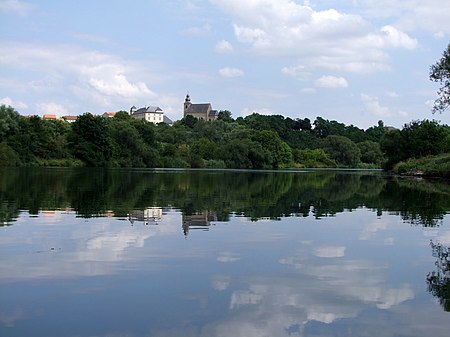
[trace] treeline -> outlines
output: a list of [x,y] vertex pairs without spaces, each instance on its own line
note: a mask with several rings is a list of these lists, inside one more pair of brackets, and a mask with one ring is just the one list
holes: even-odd
[[24,117],[12,108],[1,105],[0,110],[0,166],[80,166],[103,167],[150,167],[222,168],[263,169],[297,167],[333,167],[390,168],[397,162],[414,157],[450,152],[450,128],[433,121],[415,121],[407,125],[401,130],[389,130],[381,121],[366,130],[317,117],[312,123],[308,118],[293,119],[279,115],[268,116],[256,114],[232,119],[230,111],[221,111],[217,121],[208,122],[188,116],[170,126],[163,123],[156,125],[131,118],[127,112],[121,111],[112,118],[106,118],[88,113],[82,115],[73,123],[56,120],[45,120],[36,116]]

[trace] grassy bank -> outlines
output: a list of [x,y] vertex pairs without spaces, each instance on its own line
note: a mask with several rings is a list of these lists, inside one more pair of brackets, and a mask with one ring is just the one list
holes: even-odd
[[410,159],[404,162],[401,162],[395,165],[393,169],[393,173],[401,175],[417,176],[432,177],[441,177],[445,178],[450,179],[450,153],[416,159]]

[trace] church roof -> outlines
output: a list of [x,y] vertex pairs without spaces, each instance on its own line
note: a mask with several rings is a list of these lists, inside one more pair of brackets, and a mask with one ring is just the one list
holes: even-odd
[[203,103],[199,104],[190,104],[186,111],[186,113],[208,113],[211,108],[211,104],[209,103]]

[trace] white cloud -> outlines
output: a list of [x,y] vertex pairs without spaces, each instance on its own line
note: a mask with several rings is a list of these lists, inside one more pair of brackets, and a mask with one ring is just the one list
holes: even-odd
[[211,26],[208,24],[204,24],[203,26],[191,27],[188,28],[182,31],[181,32],[182,35],[194,37],[203,37],[207,36],[211,34]]
[[37,103],[37,113],[42,115],[45,114],[55,114],[60,117],[69,114],[68,110],[63,106],[57,103],[53,102],[40,102],[42,103]]
[[10,106],[16,109],[24,109],[28,108],[28,105],[26,103],[19,101],[14,101],[9,97],[5,97],[1,99],[0,100],[0,104],[7,105],[5,106]]
[[367,17],[376,18],[381,18],[385,20],[392,20],[393,24],[403,30],[410,31],[427,31],[433,33],[437,33],[441,32],[450,33],[450,22],[448,19],[448,14],[450,11],[450,1],[430,0],[425,1],[419,0],[404,0],[400,1],[384,0],[372,1],[374,0],[358,0],[357,6],[364,12]]
[[226,67],[219,70],[219,74],[224,77],[230,78],[239,77],[244,75],[244,72],[241,70],[237,68]]
[[[23,70],[35,74],[35,79],[31,80],[24,89],[43,92],[61,93],[68,90],[84,103],[96,102],[106,109],[113,106],[132,103],[138,101],[156,97],[155,93],[149,89],[141,79],[148,78],[143,76],[141,68],[125,61],[115,55],[103,53],[97,51],[84,49],[69,45],[44,46],[32,44],[8,43],[0,51],[0,65],[18,70]],[[88,104],[83,108],[89,108]]]
[[149,90],[146,84],[142,82],[131,83],[123,72],[124,70],[122,66],[117,64],[105,64],[89,68],[84,71],[87,83],[101,94],[112,96],[118,95],[125,97],[139,97],[146,96],[151,97],[156,95]]
[[391,116],[391,113],[388,107],[384,106],[381,105],[379,101],[378,97],[373,97],[363,93],[363,94],[360,95],[361,99],[365,106],[367,110],[371,113],[381,117],[387,117]]
[[302,65],[352,72],[365,73],[388,69],[388,58],[386,48],[414,48],[418,42],[399,29],[387,24],[380,28],[374,27],[360,15],[342,13],[334,9],[318,11],[307,5],[302,5],[290,0],[256,0],[243,2],[239,0],[212,0],[218,7],[231,15],[236,38],[242,43],[250,45],[257,53],[263,53],[294,57],[300,61]]
[[394,98],[400,97],[399,96],[399,94],[397,92],[393,91],[389,91],[386,93],[389,97]]
[[342,77],[326,76],[322,76],[315,81],[315,85],[318,87],[329,88],[344,88],[348,87],[348,83],[346,79]]
[[307,87],[309,88],[304,88],[300,90],[301,93],[310,94],[316,93],[316,89],[315,88],[311,88]]
[[435,39],[441,39],[445,38],[445,33],[441,31],[439,31],[433,34],[433,35]]
[[306,66],[302,65],[296,65],[298,66],[283,67],[281,70],[282,74],[303,80],[307,80],[311,75],[312,74],[308,71]]
[[407,34],[400,31],[392,26],[389,25],[382,27],[380,31],[384,34],[382,41],[384,41],[387,46],[395,47],[399,47],[409,49],[414,49],[417,45],[417,40],[410,37]]
[[77,39],[81,41],[85,41],[98,44],[104,44],[110,42],[110,39],[105,37],[93,34],[79,33],[73,33],[72,36]]
[[16,0],[3,0],[1,1],[0,2],[0,10],[3,11],[10,12],[14,12],[22,16],[26,16],[32,8],[33,6],[30,4],[22,1]]
[[223,54],[233,52],[233,47],[231,43],[225,40],[222,40],[218,42],[215,47],[216,52]]

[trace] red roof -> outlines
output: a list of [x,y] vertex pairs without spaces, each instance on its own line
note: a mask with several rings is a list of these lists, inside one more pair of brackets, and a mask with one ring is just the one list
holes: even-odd
[[63,119],[70,121],[74,121],[77,120],[78,116],[63,116]]
[[56,115],[54,114],[44,114],[43,117],[43,119],[57,119]]

